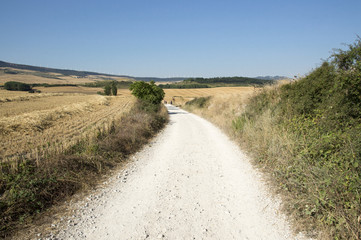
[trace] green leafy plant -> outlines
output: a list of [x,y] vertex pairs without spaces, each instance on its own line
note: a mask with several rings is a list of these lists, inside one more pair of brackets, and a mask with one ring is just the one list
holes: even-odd
[[111,85],[111,87],[112,95],[116,96],[117,94],[117,88],[116,81],[113,81]]
[[104,87],[104,94],[108,96],[112,95],[111,94],[111,86],[112,85],[108,84]]
[[160,104],[163,99],[165,94],[163,90],[159,87],[152,81],[149,83],[147,83],[143,81],[136,81],[138,82],[134,82],[130,87],[131,92],[132,90],[132,95],[143,101],[153,104]]

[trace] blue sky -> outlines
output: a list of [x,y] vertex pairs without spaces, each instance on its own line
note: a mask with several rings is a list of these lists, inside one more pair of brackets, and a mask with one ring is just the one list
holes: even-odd
[[361,33],[361,0],[274,0],[270,1],[264,0],[158,0],[60,0],[1,0],[0,29],[0,60],[16,63],[57,68],[84,70],[135,76],[173,77],[178,76],[188,77],[195,76],[209,77],[224,76],[238,76],[281,75],[290,76],[306,74],[319,65],[323,59],[328,59],[333,48],[344,48],[343,43],[352,44]]

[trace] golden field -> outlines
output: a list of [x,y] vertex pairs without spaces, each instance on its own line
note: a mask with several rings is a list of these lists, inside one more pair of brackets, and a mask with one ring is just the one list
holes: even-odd
[[[105,128],[110,124],[112,120],[120,118],[122,114],[128,111],[136,100],[128,89],[119,89],[116,97],[101,96],[96,94],[102,88],[91,88],[83,87],[67,86],[65,87],[39,87],[40,93],[34,93],[0,90],[0,135],[1,139],[0,148],[0,157],[2,161],[15,160],[20,160],[26,158],[35,158],[39,159],[49,154],[60,153],[80,140],[86,137],[90,138],[94,135],[101,129]],[[212,96],[215,98],[243,98],[248,96],[256,90],[252,87],[224,87],[222,88],[188,89],[165,89],[165,100],[169,102],[174,99],[173,105],[183,105],[184,103],[197,97],[208,96]]]
[[168,102],[175,100],[173,104],[178,105],[182,105],[191,100],[197,97],[204,97],[211,96],[224,97],[226,96],[231,97],[234,95],[247,96],[257,90],[253,87],[220,87],[218,88],[211,88],[189,89],[164,89],[165,93],[165,97],[164,100]]
[[37,159],[48,154],[59,153],[63,151],[85,137],[90,139],[94,135],[100,130],[108,127],[112,120],[120,118],[123,114],[129,110],[135,101],[135,98],[131,97],[130,92],[126,95],[122,95],[110,97],[93,94],[71,93],[47,93],[33,94],[21,92],[11,92],[0,89],[0,99],[6,99],[6,101],[0,101],[0,157],[2,161],[15,160],[20,160],[26,158],[33,158]]

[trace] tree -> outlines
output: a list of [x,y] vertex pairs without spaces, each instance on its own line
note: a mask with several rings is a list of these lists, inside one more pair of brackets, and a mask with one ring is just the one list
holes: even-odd
[[116,81],[113,81],[111,85],[111,90],[113,95],[116,96],[117,94],[117,90]]
[[32,89],[32,87],[28,84],[23,83],[19,82],[11,81],[10,82],[6,82],[4,85],[4,87],[6,90],[17,91],[28,91]]
[[104,87],[104,94],[110,96],[111,94],[111,86],[112,85],[108,84]]
[[136,81],[138,82],[134,82],[130,87],[131,92],[132,90],[132,95],[143,101],[145,101],[154,104],[160,104],[163,99],[165,94],[163,90],[159,87],[152,81],[149,83],[147,83],[143,81]]

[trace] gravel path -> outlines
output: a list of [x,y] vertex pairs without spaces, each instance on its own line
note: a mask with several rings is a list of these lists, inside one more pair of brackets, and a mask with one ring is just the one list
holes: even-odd
[[130,164],[128,168],[110,178],[102,188],[89,195],[87,199],[77,203],[73,216],[63,220],[62,224],[53,226],[53,234],[39,237],[45,239],[182,239],[303,239],[302,235],[296,236],[292,235],[288,224],[284,216],[278,213],[280,202],[272,199],[261,179],[261,175],[251,166],[247,157],[218,129],[204,119],[169,105],[167,105],[170,115],[170,123],[158,137],[140,152],[133,156],[134,161]]

